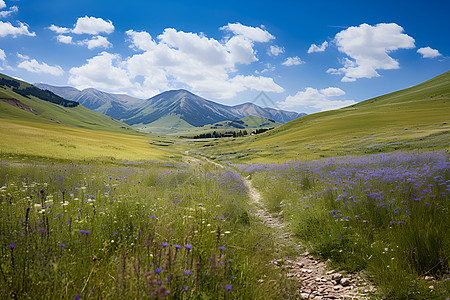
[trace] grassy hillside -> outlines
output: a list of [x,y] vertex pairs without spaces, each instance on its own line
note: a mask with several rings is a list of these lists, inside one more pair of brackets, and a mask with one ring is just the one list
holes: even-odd
[[406,150],[417,149],[429,150],[438,149],[449,149],[450,125],[450,71],[417,86],[361,102],[355,105],[337,110],[313,114],[295,120],[262,135],[225,142],[212,141],[205,147],[200,147],[198,151],[221,160],[238,160],[246,162],[278,162],[303,158],[312,159],[339,155],[372,153],[394,151],[400,149]]
[[[157,142],[162,139],[155,136],[145,136],[127,125],[104,115],[92,111],[80,105],[76,107],[64,107],[32,96],[28,98],[13,92],[11,87],[3,85],[0,89],[0,114],[0,155],[8,157],[36,157],[69,160],[92,160],[101,161],[130,160],[134,161],[143,160],[171,160],[177,156],[173,154],[179,149],[162,149],[157,146]],[[22,81],[15,81],[20,83],[20,89],[32,86]],[[0,74],[0,78],[11,80],[15,79]]]
[[[32,112],[16,108],[0,100],[0,118],[18,120],[27,120],[47,124],[60,124],[80,128],[99,130],[131,134],[129,133],[138,134],[135,129],[123,123],[112,118],[99,113],[94,112],[81,105],[74,107],[66,107],[59,105],[31,96],[28,98],[14,92],[12,87],[0,85],[0,98],[16,99],[26,106],[30,107]],[[0,73],[0,79],[14,80],[20,84],[20,89],[24,89],[33,86],[25,82],[16,80]]]

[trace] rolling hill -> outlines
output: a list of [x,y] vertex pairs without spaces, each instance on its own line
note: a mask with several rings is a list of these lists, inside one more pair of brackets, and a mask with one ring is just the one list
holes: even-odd
[[213,158],[233,161],[238,158],[245,162],[266,162],[271,161],[278,162],[287,160],[306,159],[344,155],[384,152],[399,150],[432,150],[449,149],[450,125],[450,71],[423,83],[403,90],[367,100],[341,109],[313,114],[294,120],[266,133],[253,137],[238,139],[232,142],[216,141],[196,150]]
[[17,157],[34,157],[76,160],[92,159],[99,160],[137,160],[168,159],[174,155],[150,144],[160,139],[155,137],[145,136],[129,126],[108,116],[90,110],[76,102],[66,100],[57,96],[50,92],[45,92],[25,82],[0,74],[0,156]]

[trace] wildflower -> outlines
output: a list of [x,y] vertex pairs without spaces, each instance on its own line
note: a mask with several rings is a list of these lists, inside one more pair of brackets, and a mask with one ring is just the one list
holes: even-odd
[[177,250],[181,248],[181,246],[179,245],[174,245],[174,246]]
[[184,285],[183,289],[184,291],[188,291],[188,286]]
[[160,273],[163,269],[162,268],[158,268],[155,270],[155,274],[156,274]]
[[81,298],[81,297],[82,296],[78,295],[74,298],[77,300]]
[[168,246],[168,243],[164,242],[163,241],[162,245],[164,248]]
[[192,245],[188,244],[186,244],[185,247],[185,249],[190,250],[192,247]]
[[62,243],[58,245],[61,247],[65,247],[66,245]]
[[225,247],[219,247],[219,250],[225,250]]
[[118,231],[116,231],[115,230],[114,235],[118,235]]
[[192,273],[188,270],[187,270],[183,272],[185,273],[184,274],[187,276],[191,274]]
[[224,289],[225,287],[225,290],[231,290],[232,289],[232,285],[225,285]]

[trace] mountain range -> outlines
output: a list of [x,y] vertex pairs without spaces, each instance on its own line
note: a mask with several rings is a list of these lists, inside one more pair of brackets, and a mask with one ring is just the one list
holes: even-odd
[[245,103],[233,106],[224,105],[205,99],[186,90],[173,90],[164,92],[149,99],[144,100],[121,94],[111,94],[91,88],[80,91],[72,87],[58,87],[38,82],[35,86],[45,90],[49,90],[57,95],[69,100],[78,102],[88,108],[122,121],[127,124],[139,129],[157,131],[157,127],[171,127],[185,130],[191,127],[200,127],[218,122],[237,120],[250,115],[275,121],[283,124],[305,115],[304,113],[291,112],[272,108],[263,108],[253,103]]

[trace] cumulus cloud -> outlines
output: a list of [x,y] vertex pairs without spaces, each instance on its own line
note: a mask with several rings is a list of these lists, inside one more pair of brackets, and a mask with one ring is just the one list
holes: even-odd
[[4,51],[5,50],[0,49],[0,60],[5,60],[6,59],[6,55]]
[[70,69],[69,83],[80,89],[88,88],[93,86],[100,89],[113,90],[119,90],[128,88],[132,86],[132,84],[129,79],[129,75],[126,70],[124,70],[120,64],[121,63],[120,56],[116,54],[111,54],[103,51],[102,53],[88,60],[86,64],[80,67],[74,67]]
[[6,7],[6,5],[4,1],[5,0],[0,0],[0,9],[2,9]]
[[324,111],[336,109],[355,104],[356,102],[352,100],[333,100],[328,98],[337,97],[345,95],[344,91],[336,87],[330,87],[323,89],[319,90],[311,87],[307,87],[304,91],[299,91],[293,96],[288,96],[283,102],[279,103],[279,106],[284,109],[310,110],[317,111],[317,110]]
[[13,6],[8,10],[4,11],[0,11],[0,17],[4,17],[3,18],[7,17],[12,14],[18,12],[18,8],[17,6]]
[[271,55],[274,56],[278,56],[283,53],[285,52],[283,51],[285,51],[283,47],[280,47],[275,45],[271,45],[268,52],[270,56]]
[[[115,30],[114,26],[110,20],[106,21],[101,18],[91,17],[86,16],[78,18],[76,24],[74,24],[73,28],[62,27],[52,24],[48,29],[58,34],[57,39],[58,42],[68,44],[74,44],[86,46],[90,49],[99,48],[108,48],[112,46],[106,37],[98,35],[102,33],[107,34],[111,33]],[[75,34],[77,35],[86,34],[95,36],[89,39],[80,40],[77,42],[73,42],[73,36],[67,34]]]
[[77,22],[72,32],[76,34],[84,34],[97,35],[103,33],[110,34],[115,30],[114,26],[110,20],[106,21],[101,18],[91,17],[86,16],[84,17],[78,18]]
[[438,57],[443,55],[437,50],[430,47],[424,47],[417,50],[417,53],[421,54],[423,58],[433,58]]
[[29,36],[33,36],[37,35],[33,32],[30,32],[27,24],[22,23],[18,21],[18,27],[13,26],[10,22],[4,22],[0,21],[0,37],[4,37],[10,35],[14,37],[21,35]]
[[51,66],[43,62],[41,63],[34,59],[29,59],[29,57],[28,56],[24,56],[19,54],[18,57],[24,60],[18,64],[18,67],[22,68],[30,72],[37,73],[44,73],[52,75],[57,76],[63,75],[64,73],[63,69],[58,65],[54,66]]
[[361,78],[370,78],[379,76],[377,70],[399,69],[399,63],[389,55],[394,51],[400,49],[409,49],[415,47],[413,38],[404,33],[402,27],[394,23],[381,23],[374,26],[366,24],[362,24],[356,27],[350,27],[338,33],[334,39],[339,51],[345,54],[349,57],[342,60],[343,67],[338,69],[330,68],[327,72],[333,74],[343,74],[342,82],[351,82]]
[[276,84],[272,78],[261,76],[235,75],[238,65],[249,64],[258,60],[253,46],[256,41],[270,40],[268,32],[260,28],[253,30],[248,26],[240,25],[236,27],[229,23],[230,29],[226,29],[229,35],[220,41],[201,34],[179,31],[173,28],[167,28],[155,39],[147,32],[130,30],[126,32],[130,45],[137,53],[127,58],[123,59],[117,55],[104,52],[88,61],[84,66],[70,70],[70,82],[78,87],[94,86],[110,90],[123,90],[127,89],[136,96],[143,97],[149,97],[161,91],[171,88],[187,88],[206,97],[213,97],[219,99],[233,98],[238,92],[252,89],[270,92],[284,92],[283,88]]
[[89,48],[87,49],[102,48],[108,48],[112,46],[112,45],[108,40],[106,37],[100,36],[95,36],[95,37],[81,41],[77,44],[81,45],[85,45]]
[[317,44],[312,44],[308,50],[307,53],[324,52],[325,50],[328,46],[328,42],[326,41],[325,41],[319,46],[315,45]]
[[281,64],[285,66],[289,66],[300,65],[304,63],[298,56],[294,56],[296,57],[289,57]]
[[58,42],[66,44],[73,44],[72,38],[71,36],[63,35],[58,35],[57,38]]

